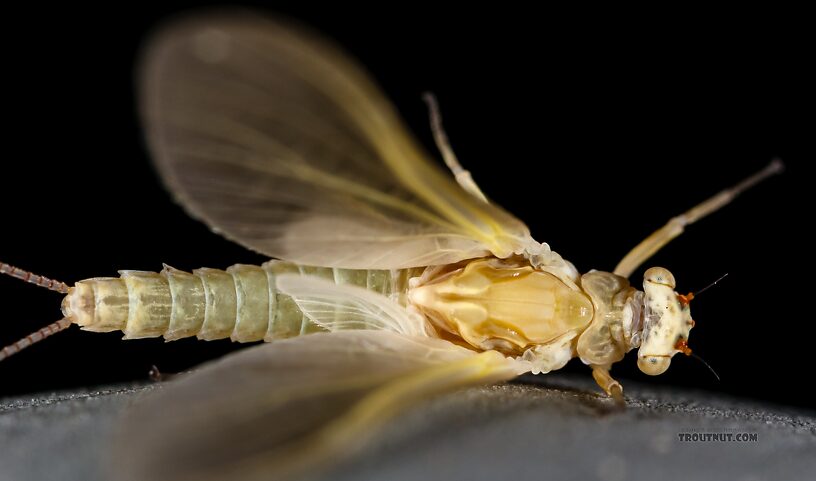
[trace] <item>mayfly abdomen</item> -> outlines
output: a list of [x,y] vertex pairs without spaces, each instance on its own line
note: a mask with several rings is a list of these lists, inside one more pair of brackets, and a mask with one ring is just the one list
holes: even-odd
[[270,341],[324,330],[304,316],[293,299],[277,289],[275,280],[280,274],[292,273],[322,277],[340,284],[355,285],[388,296],[401,303],[405,303],[409,277],[421,275],[421,269],[385,270],[358,270],[304,266],[284,261],[272,260],[260,266],[237,264],[225,270],[202,268],[189,273],[167,266],[160,272],[120,271],[120,278],[94,278],[78,282],[70,291],[63,302],[63,311],[67,319],[87,330],[96,332],[123,331],[126,339],[164,336],[167,341],[193,336],[206,340],[229,338],[236,342]]

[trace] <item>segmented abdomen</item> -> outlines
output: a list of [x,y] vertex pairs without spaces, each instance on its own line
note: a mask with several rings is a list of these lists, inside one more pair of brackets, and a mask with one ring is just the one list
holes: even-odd
[[97,332],[124,331],[126,339],[163,336],[167,341],[192,336],[205,340],[228,338],[240,342],[280,339],[323,330],[304,316],[291,297],[277,290],[275,279],[279,274],[290,273],[321,276],[340,284],[356,285],[387,295],[404,305],[409,277],[421,275],[422,269],[384,270],[353,270],[303,266],[283,261],[273,260],[259,266],[237,264],[225,270],[202,268],[189,273],[166,266],[160,273],[140,271],[120,271],[120,278],[95,278],[77,282],[63,301],[63,312],[66,317],[86,330]]

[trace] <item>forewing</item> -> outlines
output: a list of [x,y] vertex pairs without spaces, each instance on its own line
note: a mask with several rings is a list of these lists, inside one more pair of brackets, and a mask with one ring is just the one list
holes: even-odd
[[362,70],[334,47],[301,27],[240,13],[196,16],[170,25],[158,33],[147,47],[142,67],[141,104],[150,149],[166,184],[190,213],[229,238],[266,255],[306,264],[351,268],[399,268],[449,263],[490,254],[505,257],[523,251],[532,241],[526,226],[494,204],[485,204],[465,192],[436,164],[431,162],[403,126],[393,108]]
[[139,403],[126,419],[113,456],[113,473],[125,480],[221,480],[283,479],[323,465],[355,450],[388,418],[430,395],[463,386],[510,379],[522,371],[520,364],[494,352],[478,354],[440,339],[405,336],[388,331],[341,331],[308,335],[248,349],[211,364],[164,387]]

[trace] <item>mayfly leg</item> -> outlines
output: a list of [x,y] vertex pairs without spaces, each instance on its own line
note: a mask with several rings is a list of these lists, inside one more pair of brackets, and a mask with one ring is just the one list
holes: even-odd
[[781,160],[775,159],[768,166],[734,186],[724,190],[684,213],[671,219],[667,224],[653,233],[634,248],[622,259],[614,270],[614,274],[627,278],[648,259],[656,253],[663,247],[683,232],[685,227],[718,210],[728,204],[741,193],[772,175],[780,173],[785,169]]
[[432,93],[427,92],[423,94],[423,99],[427,104],[429,112],[431,127],[435,142],[443,157],[445,163],[454,175],[455,179],[464,190],[485,203],[489,203],[486,197],[473,179],[471,173],[463,168],[458,160],[449,143],[448,138],[443,127],[441,115],[436,98]]
[[609,395],[619,403],[624,403],[623,392],[623,388],[620,383],[609,375],[610,366],[593,366],[592,375],[600,387]]

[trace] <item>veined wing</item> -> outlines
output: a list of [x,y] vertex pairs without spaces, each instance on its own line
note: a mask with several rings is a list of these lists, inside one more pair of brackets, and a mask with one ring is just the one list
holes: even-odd
[[277,277],[276,281],[278,290],[290,296],[304,314],[313,322],[330,331],[353,329],[388,330],[410,336],[428,336],[433,329],[422,315],[411,311],[384,295],[354,285],[339,285],[321,277],[289,274],[284,274]]
[[313,334],[247,349],[211,364],[161,389],[136,407],[125,422],[113,461],[116,475],[123,480],[187,480],[280,480],[313,469],[355,450],[390,417],[431,395],[460,387],[508,380],[525,371],[526,365],[491,351],[478,354],[440,339],[402,335],[389,331],[360,330]]
[[436,164],[429,161],[425,152],[405,129],[392,106],[357,65],[330,44],[302,28],[245,14],[197,16],[171,25],[156,35],[146,50],[142,72],[142,108],[149,144],[165,183],[192,215],[204,221],[214,230],[247,247],[270,256],[306,264],[350,268],[400,268],[449,263],[490,254],[503,258],[537,245],[524,224],[494,204],[485,204],[466,193]]

